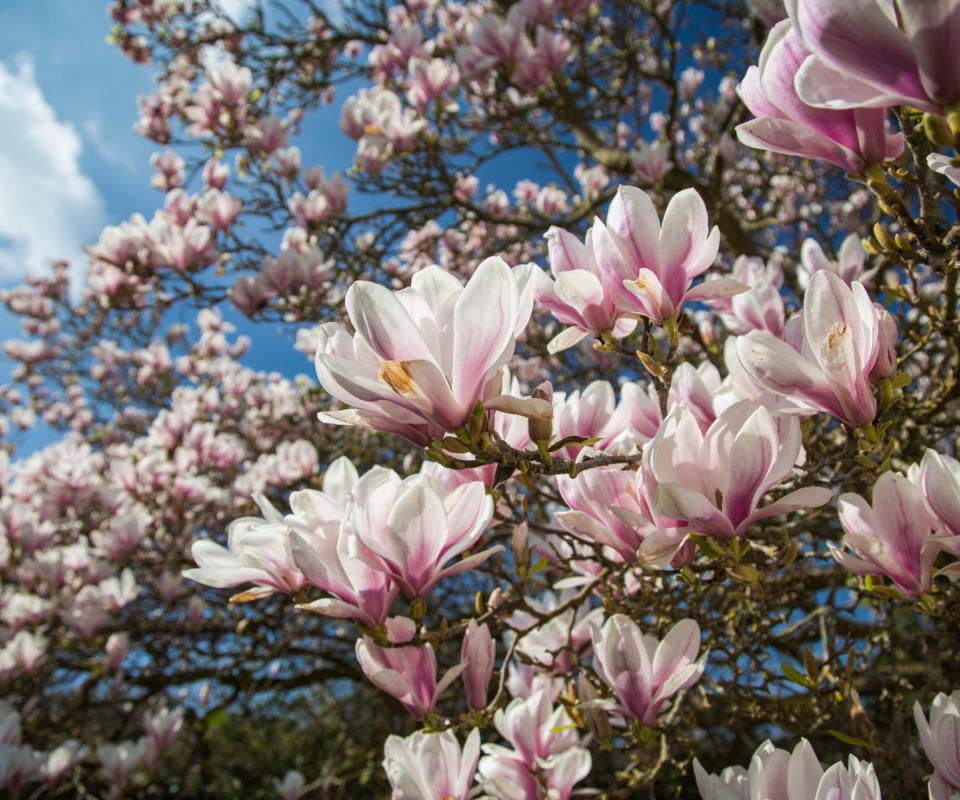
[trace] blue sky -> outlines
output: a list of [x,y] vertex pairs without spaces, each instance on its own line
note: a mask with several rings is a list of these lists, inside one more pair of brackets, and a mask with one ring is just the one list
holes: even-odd
[[[150,186],[149,155],[160,148],[136,135],[132,129],[137,117],[136,98],[152,89],[152,67],[132,64],[106,41],[111,25],[104,0],[3,0],[0,16],[0,234],[0,287],[18,284],[26,273],[43,272],[52,257],[68,258],[83,273],[83,246],[95,242],[105,224],[116,224],[138,211],[149,217],[162,203],[163,195]],[[292,348],[290,336],[273,325],[251,326],[226,307],[226,315],[252,336],[254,344],[246,361],[253,367],[293,373],[312,372],[309,362]],[[304,165],[319,163],[342,170],[349,165],[354,145],[336,129],[336,108],[314,114],[300,142]],[[0,310],[0,335],[4,340],[21,336],[16,319]],[[251,0],[220,0],[230,13],[240,13]],[[0,354],[0,381],[8,377],[10,365]],[[191,322],[195,311],[183,309],[182,320]],[[32,445],[50,438],[42,434]]]

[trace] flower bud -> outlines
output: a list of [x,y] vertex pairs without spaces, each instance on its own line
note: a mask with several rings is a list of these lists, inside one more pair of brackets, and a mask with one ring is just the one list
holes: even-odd
[[492,677],[495,659],[495,645],[487,625],[478,625],[476,620],[471,620],[464,635],[461,651],[461,661],[467,664],[462,676],[468,706],[473,710],[480,710],[486,706],[489,683]]

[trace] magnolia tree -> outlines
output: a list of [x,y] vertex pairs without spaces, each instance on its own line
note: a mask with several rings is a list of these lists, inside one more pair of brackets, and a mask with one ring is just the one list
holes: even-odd
[[[139,99],[138,132],[159,146],[152,160],[161,208],[102,231],[79,288],[63,263],[2,297],[26,336],[5,346],[16,370],[0,394],[5,451],[0,502],[0,783],[20,797],[392,797],[408,800],[565,800],[574,796],[798,800],[960,797],[960,463],[954,458],[960,406],[957,276],[960,250],[960,2],[805,0],[547,0],[265,1],[233,16],[207,0],[114,0],[112,42],[156,73],[156,91]],[[315,378],[254,371],[245,360],[264,326],[280,327],[315,364]],[[341,174],[300,156],[341,135],[355,142],[354,164]],[[16,450],[39,425],[61,437],[44,449]]]

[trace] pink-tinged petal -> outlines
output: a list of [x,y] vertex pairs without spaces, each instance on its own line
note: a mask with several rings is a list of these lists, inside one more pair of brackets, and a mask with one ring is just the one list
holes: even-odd
[[738,88],[738,94],[754,117],[762,117],[785,118],[782,112],[768,98],[761,84],[760,71],[757,66],[750,66]]
[[435,697],[439,698],[443,693],[463,672],[468,666],[467,662],[462,662],[448,669],[441,678],[436,687]]
[[625,254],[630,260],[633,274],[622,274],[623,279],[632,279],[638,268],[646,268],[659,273],[661,265],[658,248],[661,232],[659,217],[650,195],[638,188],[629,186],[621,186],[610,206],[607,216],[607,225],[625,245]]
[[477,269],[458,298],[454,312],[454,353],[452,382],[454,395],[458,403],[469,413],[474,403],[479,399],[490,372],[503,364],[512,351],[518,304],[518,290],[508,266],[501,258],[487,258]]
[[590,335],[590,332],[577,327],[567,327],[551,339],[547,346],[547,352],[552,355],[560,352],[578,344],[581,340]]
[[825,160],[851,172],[860,173],[865,167],[865,163],[859,155],[827,138],[810,127],[798,122],[770,117],[761,117],[736,126],[735,131],[740,142],[749,147],[804,158]]
[[674,519],[686,521],[694,532],[722,538],[731,538],[736,534],[729,520],[706,498],[698,492],[680,484],[663,482],[657,487],[655,505],[658,512]]
[[905,97],[925,98],[925,93],[919,77],[916,60],[906,36],[897,26],[895,21],[877,0],[845,0],[841,4],[831,0],[795,0],[787,7],[792,20],[805,45],[824,61],[831,64],[844,73]]
[[485,484],[480,481],[473,481],[459,486],[444,498],[444,503],[447,513],[447,545],[444,550],[444,554],[447,558],[473,546],[492,519],[494,510],[492,498],[487,494]]
[[848,111],[831,111],[812,107],[799,99],[794,85],[796,73],[809,55],[787,20],[783,22],[787,29],[782,37],[771,46],[772,34],[763,50],[769,52],[766,64],[761,69],[761,79],[764,90],[768,97],[776,98],[777,105],[783,116],[807,126],[823,136],[850,150],[856,150],[858,145],[854,114]]
[[948,456],[942,455],[929,448],[925,453],[921,465],[920,476],[925,497],[930,508],[954,536],[960,535],[960,462]]
[[555,277],[559,277],[564,272],[574,270],[586,270],[593,267],[592,256],[583,243],[575,235],[553,225],[545,235],[548,246],[548,253],[551,269]]
[[553,412],[553,406],[551,402],[541,398],[523,398],[510,395],[498,395],[484,401],[484,410],[495,411],[531,418],[551,417]]
[[414,290],[425,302],[430,309],[441,309],[463,290],[463,285],[453,274],[434,265],[429,265],[418,272],[411,278],[411,286]]
[[764,407],[758,407],[736,433],[732,443],[727,450],[727,475],[723,490],[722,507],[723,512],[735,527],[752,513],[767,485],[767,478],[772,467],[779,438],[775,423]]
[[322,487],[324,494],[329,495],[333,502],[341,506],[345,504],[347,496],[351,492],[359,477],[356,468],[348,457],[340,456],[331,463],[324,475],[322,482]]
[[321,598],[309,603],[296,604],[295,608],[316,613],[328,617],[340,619],[354,619],[368,626],[372,626],[377,623],[374,619],[357,607],[334,598]]
[[870,575],[877,574],[878,571],[875,565],[838,548],[832,543],[828,543],[828,548],[832,557],[847,571],[855,575]]
[[645,537],[637,553],[636,559],[638,564],[651,569],[666,569],[670,567],[677,568],[690,560],[682,550],[688,542],[688,537],[686,532],[680,529],[656,529]]
[[824,410],[843,417],[843,410],[824,375],[785,342],[764,331],[752,331],[746,335],[736,338],[736,349],[739,360],[750,379],[769,390],[788,397],[797,396]]
[[[797,73],[795,80],[795,87],[799,98],[808,105],[833,111],[850,111],[858,109],[870,109],[881,110],[904,103],[921,104],[916,100],[902,97],[876,85],[863,81],[852,75],[821,61],[818,57],[812,56],[803,63]],[[934,107],[927,103],[921,103],[926,110],[934,110]]]
[[442,580],[461,574],[475,568],[494,555],[504,551],[503,545],[497,545],[483,551],[466,557],[446,568],[438,572],[431,584],[431,588]]
[[640,314],[647,317],[656,324],[662,324],[664,320],[673,315],[675,307],[656,274],[650,270],[645,268],[640,270],[636,278],[632,280],[626,280],[622,283],[629,294],[635,296],[635,307],[626,306],[625,310],[639,311]]
[[357,281],[350,286],[345,299],[347,313],[357,332],[383,361],[402,361],[420,359],[433,361],[433,357],[418,328],[393,291],[381,285],[365,281]]
[[565,512],[557,512],[556,519],[564,529],[573,534],[612,548],[626,560],[631,561],[635,555],[636,549],[619,537],[607,526],[602,524],[591,516],[582,511],[567,511]]
[[678,273],[679,280],[683,280],[686,262],[692,257],[708,234],[708,217],[706,207],[702,199],[695,189],[689,188],[675,194],[668,204],[664,214],[659,240],[660,268],[658,273],[672,295],[675,288],[671,279],[673,272]]
[[690,289],[684,294],[681,302],[685,304],[689,302],[703,302],[731,297],[749,291],[749,287],[729,277],[719,277],[705,281]]
[[[804,299],[803,316],[804,332],[809,348],[827,376],[855,396],[857,384],[866,382],[864,371],[866,366],[861,357],[861,336],[865,326],[853,293],[848,285],[831,270],[820,270],[811,277]],[[872,308],[867,313],[873,316]]]
[[449,432],[456,430],[468,417],[472,407],[459,404],[455,398],[447,379],[434,362],[427,360],[413,360],[411,361],[385,361],[381,363],[379,373],[380,380],[394,392],[412,405],[421,412],[425,420],[436,421]]
[[659,686],[654,697],[657,704],[667,700],[677,692],[690,686],[697,682],[705,669],[706,662],[704,657],[696,662],[683,666],[669,676],[663,684]]
[[955,55],[960,44],[960,6],[950,0],[927,0],[923,2],[904,2],[898,6],[903,28],[910,36],[913,54],[917,59],[923,86],[930,98],[944,105],[949,105],[960,99],[960,69],[956,63]]
[[674,625],[660,643],[657,648],[652,667],[652,678],[654,683],[662,684],[675,672],[695,660],[700,648],[700,630],[698,625],[693,619],[684,619]]
[[787,770],[788,800],[805,800],[815,795],[823,774],[823,770],[813,748],[806,739],[802,738],[795,747],[791,755]]
[[805,487],[791,492],[776,501],[765,506],[752,513],[737,528],[737,534],[744,533],[752,525],[760,520],[789,513],[808,508],[815,508],[826,504],[832,497],[832,493],[829,489],[818,487]]
[[377,540],[368,539],[365,543],[398,568],[401,576],[415,595],[419,595],[431,578],[446,544],[448,531],[446,513],[441,498],[423,479],[410,484],[399,494],[388,516],[387,528]]

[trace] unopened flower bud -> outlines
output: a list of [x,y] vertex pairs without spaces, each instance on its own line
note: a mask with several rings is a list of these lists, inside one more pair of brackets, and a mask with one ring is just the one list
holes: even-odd
[[513,551],[518,574],[524,577],[530,566],[530,553],[528,539],[528,526],[525,521],[513,527],[512,541]]
[[528,418],[528,432],[531,440],[537,444],[547,444],[551,441],[553,430],[552,397],[553,391],[551,382],[544,382],[534,389],[532,395],[533,399],[543,400],[551,404],[549,412],[544,414],[532,415]]

